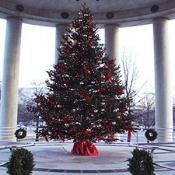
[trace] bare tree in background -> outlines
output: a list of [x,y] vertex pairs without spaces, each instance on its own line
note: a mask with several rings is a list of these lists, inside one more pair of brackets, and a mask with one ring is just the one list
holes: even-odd
[[132,101],[131,106],[128,107],[131,108],[135,105],[135,97],[137,96],[138,92],[136,89],[135,84],[136,86],[136,82],[138,79],[138,70],[131,56],[127,56],[124,54],[123,53],[121,65],[123,72],[123,78],[124,84],[126,91],[126,93],[129,101],[130,99],[131,103]]
[[27,110],[27,105],[31,102],[31,98],[30,89],[24,88],[20,88],[18,94],[19,94],[18,97],[18,123],[22,123],[24,125],[28,125],[31,121],[32,120],[33,120],[34,115],[30,112]]
[[[148,123],[151,125],[149,122],[147,123],[146,122],[150,115],[150,111],[154,101],[154,99],[150,98],[143,96],[145,97],[140,98],[140,93],[144,86],[145,86],[146,82],[142,84],[138,87],[138,84],[139,72],[136,65],[133,60],[134,60],[132,55],[127,55],[123,54],[121,62],[121,67],[123,71],[123,79],[126,92],[128,99],[129,100],[131,101],[130,106],[129,105],[130,111],[133,110],[136,117],[136,122],[141,124],[145,126],[148,126]],[[138,104],[139,106],[141,102],[142,103],[142,107],[141,109],[139,108],[138,110]],[[140,123],[142,121],[145,123]],[[147,113],[145,112],[146,110],[147,112]],[[145,116],[146,113],[146,118]],[[145,117],[144,119],[142,118]],[[137,88],[136,86],[137,84]]]
[[[36,131],[35,129],[36,136],[35,141],[39,141],[40,134],[40,130],[43,126],[40,116],[39,117],[38,113],[35,112],[35,113],[31,111],[31,107],[36,105],[36,103],[35,103],[33,98],[31,98],[30,103],[27,104],[27,108],[28,112],[32,113],[34,115],[33,118],[33,119],[36,123]],[[41,82],[39,83],[33,82],[32,85],[34,88],[34,94],[32,95],[36,94],[40,95],[43,94],[44,91],[46,91],[45,84]]]
[[155,99],[155,95],[152,93],[146,93],[144,97],[141,99],[139,103],[140,103],[140,111],[138,111],[138,122],[144,126],[144,128],[149,128],[154,126],[155,124],[155,107],[154,109],[155,101],[154,103]]
[[35,121],[35,117],[33,113],[28,110],[27,111],[27,106],[31,105],[35,102],[33,102],[33,97],[34,93],[39,93],[39,90],[40,92],[43,86],[41,83],[32,83],[32,84],[31,88],[20,88],[18,91],[18,95],[19,93],[18,98],[18,123],[21,123],[25,125],[29,125],[32,121]]

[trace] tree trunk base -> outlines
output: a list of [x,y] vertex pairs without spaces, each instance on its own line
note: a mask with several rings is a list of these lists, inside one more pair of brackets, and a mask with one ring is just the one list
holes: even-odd
[[95,145],[89,141],[85,140],[83,141],[79,141],[74,143],[73,148],[71,152],[73,155],[82,156],[98,156],[99,154],[99,152]]

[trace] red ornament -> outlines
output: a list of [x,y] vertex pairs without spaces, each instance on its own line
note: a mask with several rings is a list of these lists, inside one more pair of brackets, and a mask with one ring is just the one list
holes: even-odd
[[110,66],[114,64],[114,60],[113,59],[109,59],[106,64],[108,65],[106,66]]
[[69,80],[63,79],[63,83],[67,85],[69,84]]
[[124,94],[124,88],[122,86],[118,86],[116,89],[116,94],[119,95],[120,95]]
[[63,121],[65,124],[68,123],[69,123],[69,118],[66,116],[64,116]]
[[111,83],[113,82],[112,78],[112,74],[113,73],[109,72],[105,74],[106,79]]
[[85,74],[85,75],[89,75],[90,73],[90,72],[89,68],[87,64],[83,64],[83,70]]
[[58,70],[61,69],[64,67],[64,63],[60,62],[54,67]]
[[92,96],[88,95],[84,98],[89,101],[90,100],[92,99]]
[[92,95],[91,97],[87,92],[83,91],[82,92],[81,90],[80,95],[86,99],[87,100],[91,100],[92,99]]
[[112,122],[110,121],[108,121],[107,128],[110,130],[112,130],[113,126]]
[[91,134],[88,130],[84,130],[83,133],[85,136],[90,136]]
[[104,94],[106,90],[104,87],[100,87],[99,92],[100,94]]
[[119,111],[122,113],[124,113],[126,110],[126,108],[124,107],[119,107]]
[[111,79],[113,78],[109,79],[109,81],[112,85],[113,82],[113,79]]
[[49,103],[55,106],[55,100],[53,96],[48,96],[47,99]]
[[85,98],[87,94],[86,95],[85,91],[80,91],[80,96],[81,96]]

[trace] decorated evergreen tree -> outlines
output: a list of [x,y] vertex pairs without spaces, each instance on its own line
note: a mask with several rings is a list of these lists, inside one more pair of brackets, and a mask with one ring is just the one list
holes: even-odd
[[54,66],[53,70],[48,71],[49,79],[46,83],[48,90],[46,94],[38,94],[35,98],[36,106],[30,109],[39,115],[45,122],[45,126],[40,133],[47,139],[55,139],[68,140],[73,139],[75,143],[72,152],[73,154],[84,155],[97,155],[98,151],[95,146],[90,142],[95,141],[102,140],[106,137],[115,133],[122,133],[132,128],[132,121],[133,119],[128,110],[129,100],[126,96],[125,91],[120,79],[120,73],[119,68],[115,65],[114,60],[108,57],[102,47],[98,42],[99,38],[95,24],[93,22],[93,17],[88,8],[84,5],[83,5],[76,19],[71,24],[64,35],[59,52],[59,58],[58,63]]

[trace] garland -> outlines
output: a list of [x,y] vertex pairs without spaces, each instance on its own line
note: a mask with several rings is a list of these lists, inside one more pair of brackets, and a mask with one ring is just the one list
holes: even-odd
[[132,153],[133,157],[130,159],[128,159],[129,163],[129,169],[128,167],[129,172],[133,175],[155,175],[154,172],[154,165],[152,157],[150,152],[143,150],[139,150],[137,147]]
[[31,152],[23,148],[19,148],[19,149],[14,150],[13,149],[12,154],[8,163],[7,168],[8,169],[7,172],[9,175],[30,175],[32,172],[34,165],[35,167],[33,156]]
[[15,132],[15,135],[17,139],[22,139],[26,137],[27,133],[27,131],[25,129],[21,128],[19,130],[18,128]]
[[148,129],[145,133],[145,137],[148,139],[146,140],[153,141],[157,138],[158,133],[157,135],[157,133],[154,129]]

